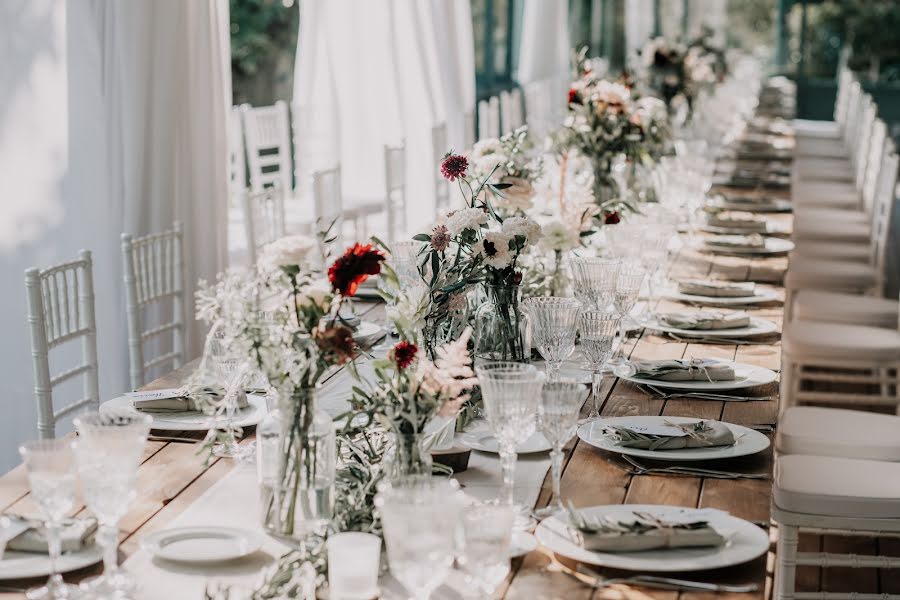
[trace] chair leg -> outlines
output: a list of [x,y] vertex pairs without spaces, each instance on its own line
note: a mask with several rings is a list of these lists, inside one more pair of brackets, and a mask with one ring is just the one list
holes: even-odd
[[783,305],[783,324],[791,323],[792,319],[792,308],[793,296],[791,288],[785,288],[784,293],[785,293],[785,297]]
[[777,561],[775,572],[774,591],[774,600],[792,600],[794,596],[796,587],[796,560],[798,549],[799,532],[797,526],[778,524]]
[[794,393],[795,365],[792,359],[783,354],[782,359],[782,366],[780,375],[779,392],[779,415],[789,407],[796,404],[796,397]]

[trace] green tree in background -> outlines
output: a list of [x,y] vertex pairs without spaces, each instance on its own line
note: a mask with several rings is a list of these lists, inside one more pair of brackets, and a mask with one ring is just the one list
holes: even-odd
[[289,101],[292,95],[294,61],[299,23],[299,11],[294,0],[230,0],[230,18],[233,104],[249,103],[257,106],[271,104],[280,99]]

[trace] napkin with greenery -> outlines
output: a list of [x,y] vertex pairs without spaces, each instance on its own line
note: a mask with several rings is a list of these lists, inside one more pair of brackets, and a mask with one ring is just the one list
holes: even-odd
[[766,245],[766,241],[764,237],[758,234],[751,234],[749,235],[718,235],[705,238],[706,247],[715,248],[742,249],[749,249],[753,250],[760,249],[764,249]]
[[632,519],[618,519],[608,516],[600,518],[592,518],[580,513],[570,506],[569,511],[570,528],[575,534],[578,541],[586,550],[602,552],[633,552],[667,548],[709,547],[723,545],[726,540],[706,520],[686,518],[682,519],[664,519],[642,511],[635,511]]
[[708,216],[707,221],[708,226],[713,227],[739,229],[743,231],[763,233],[767,230],[767,221],[751,213],[743,212],[725,212]]
[[[7,540],[5,550],[36,553],[48,553],[48,545],[45,529],[42,521],[11,514],[4,514],[2,526],[0,530],[0,538]],[[62,552],[71,552],[78,551],[93,542],[94,535],[97,529],[97,522],[94,517],[87,518],[70,518],[63,521],[60,536]]]
[[658,316],[659,322],[666,326],[678,329],[691,330],[715,330],[744,328],[750,326],[750,316],[743,312],[727,313],[716,311],[702,311],[693,313],[665,313]]
[[[224,389],[208,387],[191,394],[186,388],[175,388],[127,393],[126,396],[130,397],[134,408],[139,411],[157,413],[182,413],[199,411],[201,403],[196,395],[200,394],[214,398],[220,398],[224,396]],[[249,404],[245,391],[241,391],[236,394],[237,409],[247,408]]]
[[749,297],[754,295],[755,291],[755,283],[751,282],[736,282],[716,281],[694,280],[686,280],[678,283],[678,289],[679,293],[691,295],[714,297]]
[[664,381],[734,381],[735,375],[732,366],[713,359],[695,359],[650,360],[634,360],[627,363],[627,369],[631,377]]
[[646,426],[637,424],[625,425],[605,425],[609,433],[618,446],[656,451],[727,446],[733,445],[736,441],[733,432],[723,422],[699,420],[694,422],[680,423],[667,422],[662,426]]

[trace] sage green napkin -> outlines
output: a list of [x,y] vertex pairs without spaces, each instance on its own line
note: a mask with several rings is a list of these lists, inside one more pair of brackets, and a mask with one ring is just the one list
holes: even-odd
[[692,280],[678,282],[678,291],[683,294],[714,297],[746,297],[753,296],[755,292],[755,283],[751,282],[735,282]]
[[[36,553],[48,553],[48,544],[43,523],[39,520],[8,514],[4,517],[9,518],[12,522],[11,526],[22,528],[22,532],[11,539],[6,543],[5,550]],[[97,520],[92,518],[64,519],[61,534],[61,552],[71,552],[80,550],[93,541],[94,534],[97,529]]]
[[[177,413],[196,412],[200,409],[195,400],[185,396],[186,391],[182,388],[173,388],[146,392],[132,392],[127,394],[132,400],[132,406],[137,410],[142,412],[163,413]],[[248,408],[249,404],[245,391],[237,392],[236,403],[238,409]],[[217,391],[209,389],[204,392],[213,397],[222,397],[222,390]]]
[[630,375],[639,378],[663,381],[733,381],[735,377],[733,366],[711,359],[673,359],[669,360],[635,360],[628,363],[629,370],[634,372]]
[[708,248],[758,250],[766,248],[766,241],[763,236],[756,234],[748,235],[718,235],[705,238],[705,243]]
[[715,330],[744,328],[750,326],[750,316],[743,312],[727,313],[715,311],[702,311],[694,313],[667,313],[659,315],[658,319],[661,324],[674,328],[688,330]]
[[654,451],[677,450],[689,448],[698,448],[730,446],[736,442],[731,429],[719,421],[697,421],[686,423],[668,423],[664,426],[645,430],[643,426],[611,425],[607,426],[617,445],[622,447],[642,449]]
[[767,230],[767,222],[764,220],[750,213],[742,212],[731,212],[727,213],[719,213],[714,215],[710,215],[707,219],[707,224],[712,227],[740,229],[749,233],[753,232],[762,233]]
[[587,550],[601,552],[634,552],[668,548],[709,547],[723,545],[726,539],[709,525],[708,521],[687,519],[677,520],[665,520],[646,513],[635,511],[633,520],[625,519],[620,520],[609,517],[601,519],[591,519],[570,508],[570,523],[582,546]]

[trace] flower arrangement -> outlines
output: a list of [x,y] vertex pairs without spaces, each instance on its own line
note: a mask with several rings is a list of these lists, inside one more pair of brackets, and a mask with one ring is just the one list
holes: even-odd
[[475,144],[469,156],[473,176],[478,179],[493,176],[499,178],[500,183],[510,185],[505,190],[494,190],[494,209],[503,215],[523,214],[533,207],[534,185],[541,173],[542,163],[540,157],[533,157],[529,155],[534,145],[529,133],[527,126],[523,126],[501,137],[481,140]]
[[431,472],[431,461],[428,452],[429,441],[425,439],[426,427],[435,417],[445,417],[449,424],[460,408],[469,398],[469,392],[477,383],[467,346],[472,330],[467,328],[458,339],[437,348],[435,361],[422,356],[416,344],[403,339],[393,347],[386,359],[372,361],[375,377],[373,383],[363,382],[354,388],[352,406],[357,415],[364,415],[368,418],[361,426],[366,427],[374,422],[394,435],[394,476]]

